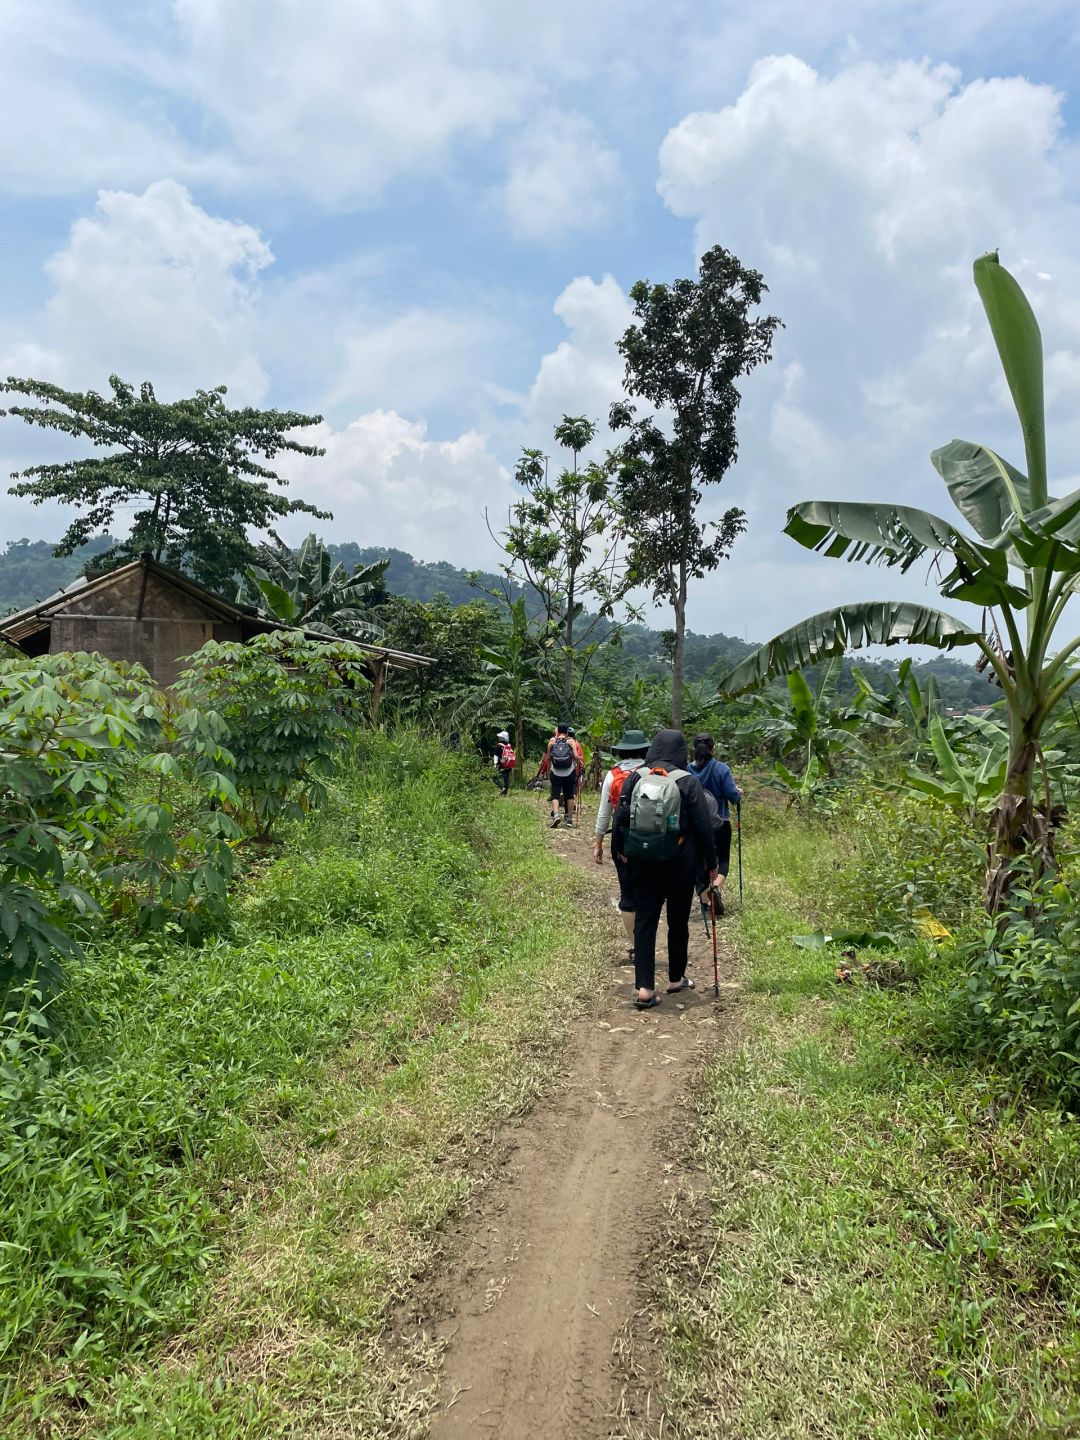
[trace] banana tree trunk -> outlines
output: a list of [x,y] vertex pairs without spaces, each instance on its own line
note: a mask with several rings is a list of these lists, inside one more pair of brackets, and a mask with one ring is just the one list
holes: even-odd
[[1010,728],[1009,762],[1005,785],[991,818],[991,830],[985,885],[985,903],[990,914],[996,914],[1006,902],[1017,876],[1016,860],[1026,856],[1040,869],[1053,865],[1052,835],[1049,815],[1038,809],[1032,798],[1038,760],[1039,720],[1032,714],[1022,714],[1013,718]]

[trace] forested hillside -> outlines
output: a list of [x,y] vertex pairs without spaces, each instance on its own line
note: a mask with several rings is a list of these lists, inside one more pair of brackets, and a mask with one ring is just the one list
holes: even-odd
[[[350,571],[385,560],[389,562],[383,584],[387,594],[425,603],[444,595],[453,607],[485,599],[485,591],[500,584],[500,576],[480,571],[474,581],[470,572],[446,562],[424,562],[399,549],[346,543],[326,545],[330,554]],[[50,541],[10,540],[0,558],[0,614],[19,609],[49,595],[78,576],[90,560],[116,544],[112,538],[101,535],[71,556],[55,558]],[[754,651],[757,642],[747,642],[722,632],[703,634],[687,632],[684,671],[689,682],[715,679]],[[921,679],[934,675],[945,706],[965,710],[997,699],[971,664],[946,655],[912,667]],[[617,652],[620,669],[659,677],[670,673],[670,635],[643,625],[626,626]],[[852,674],[853,662],[876,683],[896,667],[844,658],[838,684],[839,694],[852,695],[856,689]],[[599,634],[610,628],[601,623]]]

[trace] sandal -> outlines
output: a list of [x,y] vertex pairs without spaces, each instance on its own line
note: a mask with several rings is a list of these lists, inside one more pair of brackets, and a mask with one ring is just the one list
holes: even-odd
[[684,977],[681,981],[674,984],[669,984],[666,989],[666,993],[671,994],[679,993],[680,991],[688,989],[692,990],[696,988],[694,980],[688,977]]
[[654,992],[652,996],[646,999],[635,997],[635,1004],[637,1009],[642,1011],[654,1008],[661,1003],[660,996]]

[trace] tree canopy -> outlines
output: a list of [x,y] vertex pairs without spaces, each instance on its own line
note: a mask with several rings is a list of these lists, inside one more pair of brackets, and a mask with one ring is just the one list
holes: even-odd
[[286,484],[267,463],[286,451],[315,457],[325,452],[295,439],[291,432],[317,424],[321,418],[296,412],[227,407],[223,385],[174,402],[159,401],[149,381],[136,388],[114,375],[109,380],[111,395],[71,391],[39,380],[8,377],[0,391],[22,396],[33,403],[12,405],[4,412],[35,426],[87,441],[107,453],[32,466],[14,475],[10,492],[39,504],[51,502],[77,507],[82,513],[69,525],[54,553],[68,555],[110,526],[120,510],[135,506],[128,535],[95,560],[95,569],[109,568],[144,553],[184,571],[213,590],[229,589],[234,577],[255,558],[248,529],[265,530],[282,517],[300,511],[328,519],[329,515],[300,500],[286,498],[270,487]]
[[[611,406],[611,429],[624,433],[619,498],[628,538],[630,577],[651,589],[654,600],[670,602],[674,611],[672,720],[681,726],[686,602],[689,581],[715,568],[745,527],[745,516],[739,508],[729,508],[718,520],[701,523],[697,513],[705,486],[720,483],[738,455],[735,418],[741,397],[736,381],[770,357],[773,337],[781,322],[776,316],[753,314],[767,292],[762,276],[719,245],[702,256],[697,279],[680,279],[669,285],[638,281],[630,291],[636,321],[625,332],[618,347],[625,361],[625,399]],[[634,400],[645,401],[654,411],[639,417]]]

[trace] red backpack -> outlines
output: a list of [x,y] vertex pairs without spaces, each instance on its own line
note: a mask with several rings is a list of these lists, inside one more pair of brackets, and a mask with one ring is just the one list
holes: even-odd
[[500,761],[500,768],[504,770],[513,770],[516,766],[516,756],[514,750],[511,745],[507,743],[503,743],[501,750]]
[[626,780],[630,775],[636,773],[637,767],[626,769],[620,766],[614,766],[611,771],[612,779],[610,794],[610,802],[613,810],[619,803],[623,787]]

